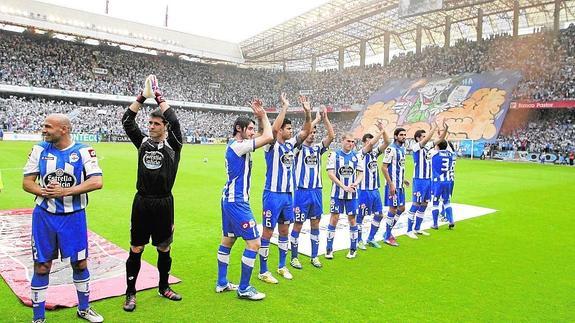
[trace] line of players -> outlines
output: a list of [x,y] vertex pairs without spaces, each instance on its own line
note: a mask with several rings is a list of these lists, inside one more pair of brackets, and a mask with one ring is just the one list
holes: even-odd
[[[310,102],[304,97],[299,97],[305,116],[304,128],[294,136],[291,121],[285,117],[290,103],[283,93],[280,98],[281,112],[271,125],[260,100],[254,99],[250,104],[259,125],[259,135],[255,130],[255,120],[240,116],[234,123],[233,136],[225,152],[227,181],[222,194],[222,240],[217,254],[218,270],[216,292],[236,291],[240,299],[261,300],[266,296],[249,284],[256,258],[260,259],[259,279],[267,283],[278,284],[277,280],[268,269],[269,246],[274,229],[278,228],[279,261],[277,274],[288,280],[294,278],[285,264],[290,243],[291,245],[291,267],[302,270],[298,254],[299,236],[303,223],[310,218],[311,264],[318,268],[323,267],[318,257],[320,229],[319,224],[322,213],[322,187],[321,158],[335,138],[335,133],[325,110],[319,112],[312,121]],[[341,148],[330,153],[326,167],[331,182],[330,220],[327,230],[326,259],[334,259],[333,243],[340,214],[347,214],[350,233],[350,246],[347,258],[356,258],[357,248],[366,250],[366,244],[375,248],[382,248],[374,239],[384,217],[380,192],[378,157],[383,154],[382,171],[386,181],[384,205],[390,208],[385,216],[384,243],[393,246],[399,246],[391,231],[405,210],[405,188],[410,184],[405,178],[406,130],[402,128],[395,129],[392,143],[384,132],[384,125],[377,122],[378,134],[364,134],[362,140],[363,146],[360,151],[355,150],[355,141],[351,133],[343,133]],[[451,230],[454,226],[453,214],[449,203],[453,188],[453,173],[455,156],[445,140],[448,130],[445,126],[433,148],[430,140],[438,126],[434,126],[429,134],[422,130],[415,132],[413,149],[414,169],[413,203],[408,213],[407,237],[418,239],[418,235],[429,235],[421,226],[428,201],[432,200],[433,229],[438,229],[439,207],[441,201]],[[249,205],[249,198],[252,162],[250,153],[261,147],[265,150],[266,176],[263,198],[263,230],[261,238]],[[247,243],[242,257],[240,284],[236,285],[228,281],[227,272],[231,249],[239,236]],[[368,237],[365,244],[362,235],[362,223],[366,215],[373,215]],[[328,135],[315,144],[316,126],[323,121]],[[290,234],[289,226],[294,223]]]

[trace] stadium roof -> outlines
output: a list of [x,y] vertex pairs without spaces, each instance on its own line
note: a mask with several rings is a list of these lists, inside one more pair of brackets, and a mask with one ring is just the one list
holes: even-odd
[[[476,26],[480,8],[483,13],[483,36],[512,32],[514,0],[443,0],[443,9],[409,17],[398,17],[398,0],[333,0],[325,4],[252,37],[240,43],[246,63],[257,66],[280,67],[285,62],[288,69],[310,69],[313,55],[319,68],[337,66],[339,47],[345,47],[345,64],[359,61],[360,42],[366,40],[366,57],[382,54],[384,50],[384,34],[390,31],[390,52],[411,50],[415,48],[416,31],[419,24],[422,28],[422,48],[429,45],[443,45],[445,40],[444,29],[446,16],[451,16],[451,44],[460,39],[476,39]],[[553,26],[554,0],[519,0],[519,30]],[[561,1],[560,22],[573,21],[575,1]]]
[[136,47],[185,55],[189,57],[236,63],[244,63],[240,48],[238,44],[173,30],[125,20],[104,15],[68,8],[31,0],[3,0],[0,4],[0,24],[19,26],[26,28],[30,27],[51,32],[120,44]]

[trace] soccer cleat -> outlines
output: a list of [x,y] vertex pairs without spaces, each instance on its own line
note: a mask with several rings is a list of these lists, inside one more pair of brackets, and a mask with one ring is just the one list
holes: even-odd
[[448,227],[449,231],[450,230],[454,229],[455,225],[454,223],[450,223]]
[[293,258],[290,263],[290,265],[294,268],[298,269],[302,269],[303,267],[300,262],[298,258]]
[[262,274],[258,274],[258,279],[262,280],[264,282],[271,284],[277,284],[278,282],[278,280],[274,277],[272,276],[271,272],[268,271]]
[[367,244],[370,246],[374,248],[379,249],[381,248],[381,245],[374,240],[369,240],[368,239]]
[[99,314],[91,307],[86,308],[88,309],[82,310],[77,309],[77,316],[90,322],[99,323],[104,321],[104,318]]
[[284,266],[284,267],[276,269],[278,274],[286,279],[290,280],[293,279],[293,275],[289,272],[288,268]]
[[367,250],[365,243],[363,241],[359,241],[357,245],[358,249],[363,250]]
[[399,245],[396,240],[395,237],[391,236],[391,237],[385,240],[384,239],[384,243],[388,244],[388,245],[396,247],[399,246]]
[[356,250],[349,250],[348,255],[347,253],[346,258],[351,259],[355,258],[356,256],[356,252],[357,254]]
[[440,229],[439,228],[438,226],[432,226],[429,228],[436,230]]
[[409,232],[407,232],[406,236],[407,236],[412,239],[419,239],[416,234],[415,232],[411,231]]
[[45,318],[41,318],[39,319],[33,320],[32,323],[45,323],[46,321],[46,319]]
[[318,268],[322,268],[323,265],[321,263],[318,257],[315,257],[311,259],[311,263],[314,267]]
[[123,310],[129,312],[131,312],[135,310],[136,306],[136,294],[126,294],[125,299],[125,301],[123,305]]
[[430,236],[431,234],[423,230],[418,230],[414,232],[417,233],[415,234],[426,236]]
[[216,290],[215,288],[216,293],[220,293],[230,291],[234,291],[238,290],[238,285],[236,285],[230,282],[228,282],[227,285],[223,286],[216,285]]
[[332,259],[334,258],[333,251],[329,250],[331,251],[326,251],[325,258],[328,259]]
[[159,295],[170,300],[175,301],[181,301],[183,297],[174,291],[169,287],[165,288],[167,289],[161,290],[159,291]]
[[237,294],[240,299],[244,299],[253,300],[255,301],[264,299],[266,296],[265,294],[257,291],[254,287],[250,286],[248,286],[244,291],[237,289]]

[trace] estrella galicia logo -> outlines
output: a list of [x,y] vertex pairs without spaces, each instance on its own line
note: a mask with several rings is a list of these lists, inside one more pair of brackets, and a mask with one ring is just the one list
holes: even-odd
[[147,168],[151,170],[159,169],[162,165],[163,159],[163,155],[161,152],[157,151],[146,151],[142,159],[145,166]]
[[338,171],[339,175],[343,177],[350,177],[352,176],[354,172],[354,168],[350,166],[346,165],[342,166],[338,169]]
[[282,155],[280,159],[281,163],[288,167],[288,168],[292,166],[293,160],[293,154],[291,153],[286,153]]
[[369,171],[373,173],[377,172],[378,168],[377,163],[377,161],[373,160],[369,162],[367,167]]
[[43,181],[46,187],[51,182],[58,182],[61,187],[68,188],[74,186],[76,183],[76,179],[74,175],[66,172],[63,169],[59,168],[54,171],[45,175],[43,179]]
[[305,156],[304,161],[305,164],[309,166],[314,166],[318,165],[318,159],[316,155],[307,155],[309,156]]

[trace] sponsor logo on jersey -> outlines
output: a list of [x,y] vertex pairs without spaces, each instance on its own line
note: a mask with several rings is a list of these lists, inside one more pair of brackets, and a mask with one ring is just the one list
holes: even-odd
[[344,165],[346,166],[341,166],[338,170],[338,174],[342,177],[350,177],[352,176],[354,172],[354,168],[350,166]]
[[377,172],[378,168],[377,161],[373,160],[368,163],[367,167],[370,172]]
[[45,185],[46,186],[52,182],[57,182],[60,186],[64,188],[68,188],[74,186],[76,183],[76,179],[74,175],[66,172],[63,169],[59,168],[54,171],[45,175],[43,179],[43,181]]
[[89,155],[92,157],[96,157],[96,153],[95,150],[91,149],[88,149]]
[[316,155],[309,155],[304,158],[304,163],[309,166],[314,166],[318,165],[318,159]]
[[74,152],[70,154],[69,157],[70,162],[73,163],[77,162],[79,159],[78,153]]
[[163,155],[161,152],[157,151],[146,151],[142,159],[143,162],[146,168],[153,170],[161,168],[163,160]]
[[289,168],[292,166],[293,162],[293,154],[291,153],[286,153],[282,155],[280,159],[281,163],[285,165],[288,169]]

